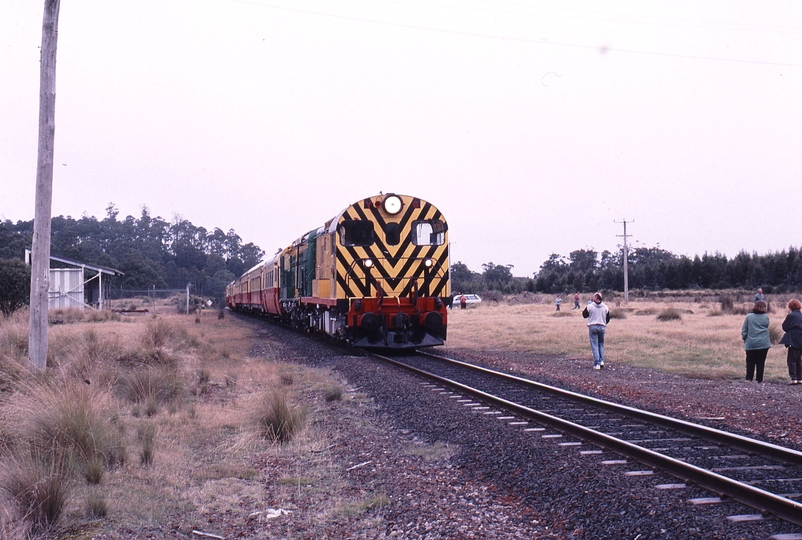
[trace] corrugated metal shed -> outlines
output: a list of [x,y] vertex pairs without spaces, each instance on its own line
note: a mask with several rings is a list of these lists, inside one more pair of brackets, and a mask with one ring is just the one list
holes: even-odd
[[[50,286],[48,304],[48,309],[102,309],[108,300],[110,288],[110,276],[123,276],[124,272],[111,268],[89,264],[58,257],[50,256]],[[30,251],[26,250],[26,261],[30,264]],[[59,266],[54,268],[54,262]]]

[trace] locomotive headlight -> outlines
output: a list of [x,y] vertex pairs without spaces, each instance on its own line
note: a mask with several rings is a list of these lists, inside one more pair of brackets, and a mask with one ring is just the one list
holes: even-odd
[[431,268],[433,265],[433,260],[430,258],[428,258],[424,260],[424,264],[427,268]]
[[388,195],[384,200],[384,210],[389,214],[393,215],[398,214],[401,210],[403,205],[401,200],[398,196],[394,195]]
[[366,268],[370,268],[372,267],[374,263],[373,263],[372,259],[365,259],[363,262],[363,263]]

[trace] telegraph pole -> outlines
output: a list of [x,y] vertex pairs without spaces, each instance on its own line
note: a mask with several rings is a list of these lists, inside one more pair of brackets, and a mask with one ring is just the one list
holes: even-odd
[[46,369],[48,346],[48,305],[52,196],[52,187],[54,152],[55,112],[55,82],[58,20],[60,0],[45,0],[44,10],[40,64],[40,94],[38,156],[36,180],[36,194],[31,269],[30,313],[29,346],[29,362],[32,368]]
[[628,287],[628,256],[627,237],[632,235],[627,235],[626,226],[627,228],[627,220],[625,219],[621,222],[615,222],[618,223],[623,223],[623,235],[615,235],[618,237],[623,237],[624,240],[623,245],[623,260],[624,282],[624,299],[625,303],[628,303],[628,296],[629,292]]

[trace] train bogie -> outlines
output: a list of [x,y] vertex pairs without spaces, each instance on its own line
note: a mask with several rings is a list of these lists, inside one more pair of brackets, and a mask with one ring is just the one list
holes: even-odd
[[305,234],[267,263],[251,270],[230,284],[227,290],[227,303],[233,309],[258,312],[279,317],[296,327],[319,331],[364,347],[399,348],[439,345],[446,339],[447,305],[450,301],[447,221],[434,206],[419,198],[389,194],[367,198],[350,206],[324,225]]

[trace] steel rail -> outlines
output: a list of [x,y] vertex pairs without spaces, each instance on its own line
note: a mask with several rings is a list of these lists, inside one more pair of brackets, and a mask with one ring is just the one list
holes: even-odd
[[578,393],[464,362],[421,351],[416,352],[421,355],[427,356],[495,376],[505,380],[524,384],[563,398],[590,404],[608,411],[621,414],[657,425],[718,443],[723,443],[747,452],[758,454],[780,462],[802,465],[802,452],[792,449],[742,436],[706,426],[694,423],[584,395]]
[[[664,471],[676,477],[696,484],[713,492],[740,502],[759,511],[765,515],[773,515],[788,522],[802,526],[802,504],[752,486],[639,446],[549,414],[526,407],[452,380],[442,377],[375,353],[369,353],[370,355],[417,374],[475,397],[521,416],[632,458],[642,463]],[[451,360],[468,368],[500,375],[504,374],[469,364]],[[589,398],[590,403],[616,405],[609,402]],[[508,378],[528,383],[534,382],[514,376],[504,376]],[[573,395],[575,400],[582,395],[561,390]],[[724,435],[732,435],[722,431],[714,430]],[[538,383],[534,383],[535,386],[548,386]],[[632,412],[637,410],[625,406]],[[667,417],[661,417],[670,420],[674,420]]]

